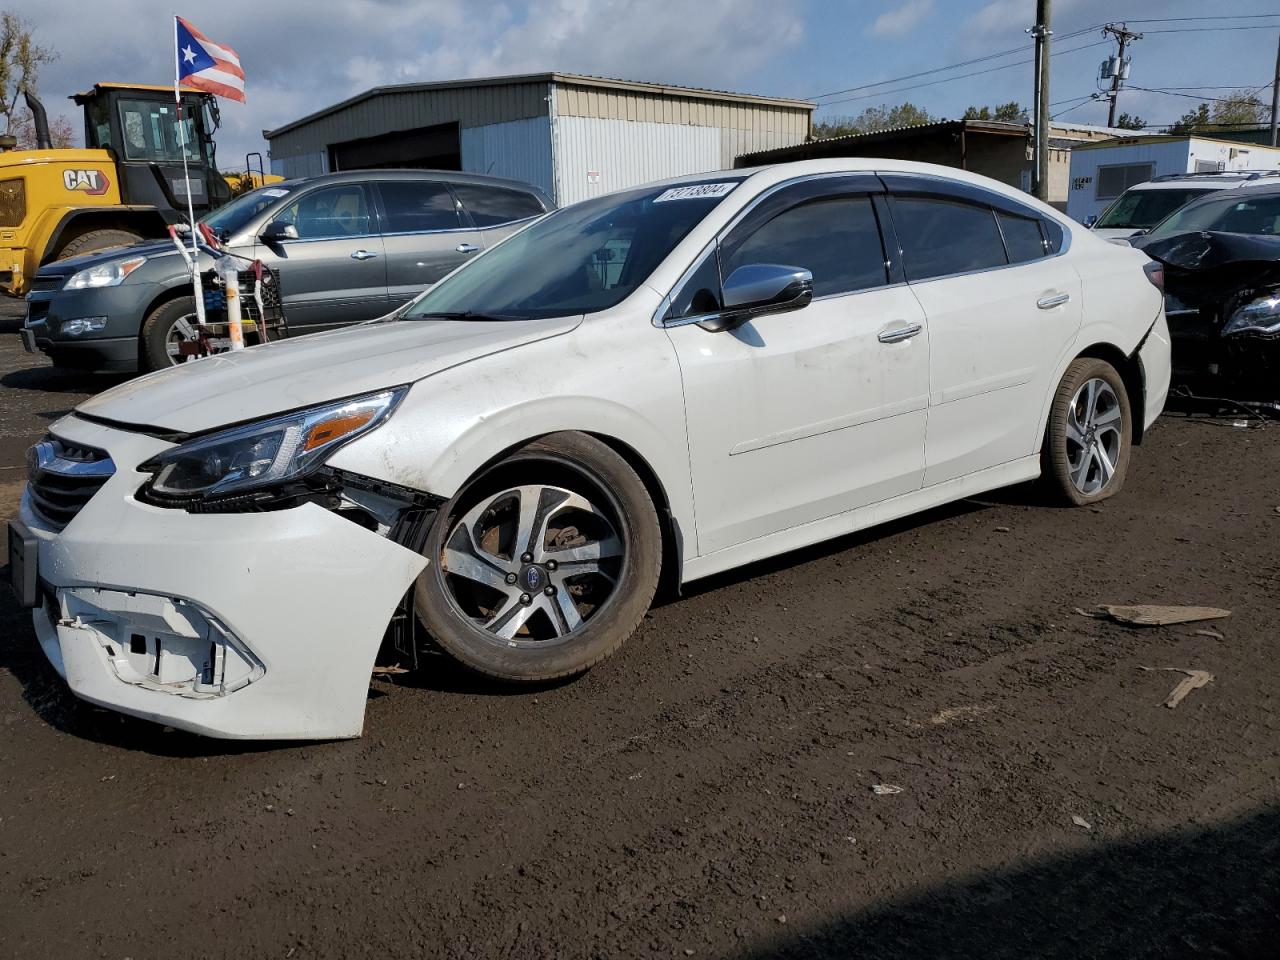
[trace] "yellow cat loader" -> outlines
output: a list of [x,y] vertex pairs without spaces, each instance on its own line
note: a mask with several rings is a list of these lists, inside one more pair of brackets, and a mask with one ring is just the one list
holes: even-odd
[[36,132],[37,149],[0,151],[0,292],[23,297],[41,264],[96,250],[166,236],[170,224],[187,220],[187,197],[183,171],[184,140],[191,187],[191,200],[197,217],[231,198],[231,187],[216,169],[213,135],[219,120],[216,99],[195,89],[182,89],[182,136],[172,87],[99,82],[89,91],[71,97],[84,111],[85,149],[52,149],[45,110],[36,96],[26,93]]

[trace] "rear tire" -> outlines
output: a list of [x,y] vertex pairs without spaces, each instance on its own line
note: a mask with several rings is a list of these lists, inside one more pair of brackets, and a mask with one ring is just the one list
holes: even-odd
[[1109,498],[1122,490],[1130,458],[1133,431],[1131,406],[1122,377],[1112,365],[1101,359],[1084,357],[1074,360],[1069,366],[1054,396],[1042,453],[1042,475],[1046,491],[1053,500],[1066,505],[1083,506]]
[[169,347],[180,338],[187,339],[181,325],[194,329],[196,322],[194,297],[180,297],[161,304],[148,315],[142,326],[140,338],[140,368],[144,373],[173,366],[184,361],[169,353]]
[[432,560],[415,585],[415,610],[429,633],[444,651],[475,672],[509,682],[541,682],[580,674],[614,652],[632,634],[650,605],[659,579],[662,545],[658,516],[645,485],[622,457],[602,442],[581,433],[557,433],[526,445],[475,479],[442,509],[423,552]]
[[89,231],[74,238],[60,249],[53,259],[61,260],[114,247],[130,245],[141,241],[145,238],[131,231],[112,228]]

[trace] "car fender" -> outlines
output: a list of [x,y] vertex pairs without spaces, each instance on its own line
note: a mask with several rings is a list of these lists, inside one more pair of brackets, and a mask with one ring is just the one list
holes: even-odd
[[[684,401],[677,361],[667,336],[649,325],[636,326],[633,315],[613,322],[603,318],[591,321],[570,335],[571,343],[532,343],[454,367],[416,383],[387,424],[343,448],[329,461],[332,466],[450,499],[475,475],[508,452],[539,437],[561,431],[586,432],[634,452],[658,483],[687,552],[695,548],[693,503],[684,420]],[[635,342],[624,366],[596,361],[607,356],[601,345],[623,331]]]

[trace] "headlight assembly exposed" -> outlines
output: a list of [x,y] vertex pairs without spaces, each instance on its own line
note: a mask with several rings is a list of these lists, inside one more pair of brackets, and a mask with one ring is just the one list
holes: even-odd
[[135,257],[133,258],[107,262],[80,271],[72,275],[63,288],[71,290],[118,286],[131,273],[146,262],[146,257]]
[[375,428],[387,419],[408,389],[404,386],[340,401],[214,433],[174,447],[138,467],[154,475],[144,490],[153,503],[169,501],[176,505],[251,492],[302,478],[322,464],[342,445]]
[[1233,312],[1222,330],[1222,335],[1227,336],[1244,333],[1271,335],[1280,335],[1280,290],[1271,292],[1239,307]]

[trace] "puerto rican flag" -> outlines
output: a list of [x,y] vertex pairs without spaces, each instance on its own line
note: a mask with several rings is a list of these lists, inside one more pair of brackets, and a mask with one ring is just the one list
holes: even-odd
[[211,41],[181,17],[175,17],[175,27],[178,83],[222,97],[245,103],[244,76],[237,53],[230,48]]

